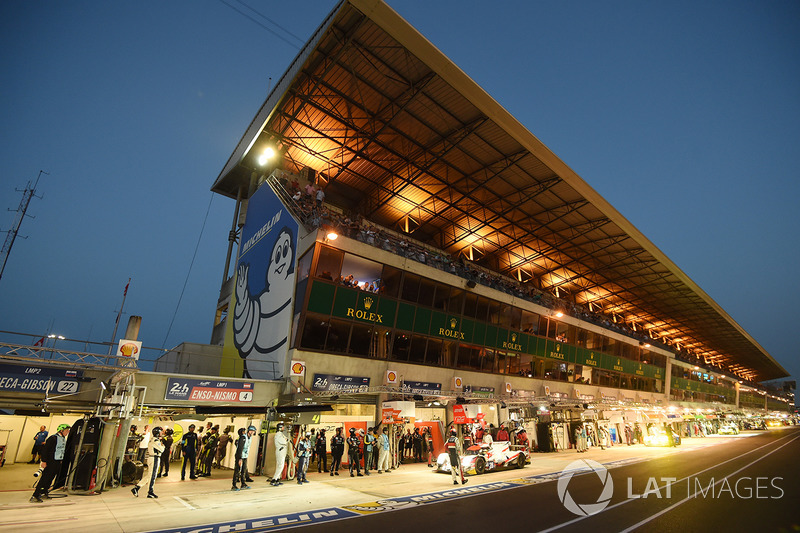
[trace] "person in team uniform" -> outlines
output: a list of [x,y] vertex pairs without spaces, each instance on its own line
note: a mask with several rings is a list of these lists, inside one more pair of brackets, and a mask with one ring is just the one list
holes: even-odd
[[48,492],[52,482],[61,468],[61,464],[66,450],[66,438],[70,428],[70,424],[60,424],[57,428],[56,433],[52,435],[46,440],[44,445],[41,450],[41,461],[40,466],[42,472],[33,494],[30,499],[30,503],[42,503],[44,499],[50,499]]
[[145,458],[148,474],[143,476],[135,486],[131,490],[132,494],[137,498],[140,489],[145,485],[149,483],[147,498],[158,498],[154,491],[154,486],[155,480],[158,476],[157,474],[162,455],[164,451],[164,446],[160,438],[162,435],[162,427],[156,426],[151,431],[151,435],[148,441],[148,447],[146,451]]
[[289,444],[288,438],[284,431],[285,425],[281,422],[277,424],[277,429],[274,438],[276,465],[273,477],[270,481],[270,485],[275,486],[283,485],[282,484],[281,480],[288,450]]
[[330,471],[330,476],[339,475],[339,470],[341,466],[341,459],[344,452],[344,445],[345,441],[342,435],[342,428],[338,427],[335,434],[331,439],[331,453],[332,459]]
[[451,428],[449,436],[445,444],[445,447],[448,453],[451,467],[451,474],[454,485],[458,485],[460,480],[462,484],[466,484],[468,480],[463,475],[460,457],[462,453],[462,448],[455,428]]
[[163,477],[167,477],[169,472],[171,449],[174,441],[172,436],[174,431],[170,428],[168,428],[164,431],[164,435],[161,439],[164,449],[162,453],[161,459],[159,467],[158,477],[162,477],[162,470],[163,472]]
[[318,473],[328,472],[327,463],[327,444],[326,440],[325,429],[320,429],[317,433],[315,443],[314,441],[315,452],[317,460]]
[[363,476],[360,469],[360,453],[359,449],[361,443],[359,438],[356,434],[355,428],[350,428],[347,440],[349,461],[349,466],[350,476],[354,477],[353,471],[355,470],[358,476]]
[[190,423],[187,433],[184,434],[181,440],[181,452],[184,458],[183,461],[181,475],[181,481],[185,480],[187,462],[190,466],[189,471],[190,479],[194,480],[197,479],[195,468],[196,466],[197,451],[198,447],[198,438],[196,433],[194,431],[195,425]]
[[232,480],[232,491],[236,491],[240,490],[236,483],[241,483],[241,489],[247,489],[251,488],[246,483],[251,481],[247,469],[247,464],[252,438],[256,431],[255,426],[250,425],[247,430],[240,428],[238,432],[238,438],[236,444],[233,479]]

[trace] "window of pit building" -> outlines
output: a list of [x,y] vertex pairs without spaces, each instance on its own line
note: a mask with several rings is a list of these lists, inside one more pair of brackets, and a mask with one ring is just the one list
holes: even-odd
[[426,344],[428,339],[426,337],[419,335],[414,335],[411,339],[411,343],[409,351],[409,357],[408,361],[412,363],[424,363],[425,361]]
[[394,298],[395,298],[399,295],[402,278],[402,271],[396,268],[384,264],[381,282],[380,293],[383,295]]
[[344,253],[339,250],[325,246],[319,246],[319,251],[315,276],[324,279],[334,281],[338,280],[341,274],[341,267]]
[[475,318],[477,310],[478,300],[478,296],[471,292],[465,294],[464,304],[463,311],[463,316],[470,318]]
[[488,322],[489,311],[490,305],[490,300],[479,295],[478,299],[475,317],[477,321]]
[[308,313],[305,318],[301,341],[301,347],[313,350],[324,350],[329,326],[328,318]]
[[347,253],[344,256],[341,269],[341,274],[344,278],[352,274],[354,279],[358,284],[360,289],[366,289],[365,285],[380,285],[383,264],[358,256]]
[[618,373],[595,369],[593,370],[592,383],[593,385],[606,386],[616,388],[620,388],[619,385],[620,377]]
[[494,353],[482,347],[463,344],[459,346],[456,366],[460,368],[479,371],[483,369],[486,372],[492,371],[494,362]]
[[453,287],[450,289],[450,293],[446,311],[450,313],[457,314],[461,314],[463,311],[464,301],[466,296],[466,292],[465,290]]
[[297,272],[298,274],[298,282],[305,280],[309,277],[312,263],[313,255],[313,249],[307,252],[299,259]]
[[539,315],[522,309],[521,324],[521,328],[524,332],[535,335],[538,335],[539,327]]
[[371,325],[365,325],[358,323],[354,323],[351,330],[348,353],[361,356],[369,356],[370,354],[373,337]]
[[447,312],[448,308],[450,291],[450,287],[446,285],[440,284],[436,284],[436,292],[433,298],[433,308],[440,310]]
[[339,353],[347,353],[348,344],[351,324],[342,320],[332,319],[329,326],[327,338],[325,345],[327,351]]
[[420,288],[417,302],[421,305],[427,307],[433,307],[435,292],[438,284],[431,280],[424,278],[420,278]]
[[400,332],[396,332],[392,345],[392,359],[399,361],[408,361],[408,355],[411,343],[411,335]]
[[418,298],[421,278],[417,275],[411,274],[406,272],[403,277],[403,281],[400,294],[401,299],[412,303],[416,303]]

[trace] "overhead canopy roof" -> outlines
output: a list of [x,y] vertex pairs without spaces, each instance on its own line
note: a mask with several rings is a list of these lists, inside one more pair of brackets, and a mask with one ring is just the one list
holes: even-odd
[[324,21],[268,97],[213,186],[212,191],[234,198],[246,188],[260,152],[268,145],[278,146],[285,167],[296,172],[307,166],[319,172],[329,201],[353,210],[382,225],[408,231],[414,238],[455,254],[462,253],[481,264],[522,281],[528,281],[592,309],[613,314],[723,366],[756,381],[786,376],[787,372],[713,300],[601,196],[424,37],[380,0],[351,0],[340,3]]

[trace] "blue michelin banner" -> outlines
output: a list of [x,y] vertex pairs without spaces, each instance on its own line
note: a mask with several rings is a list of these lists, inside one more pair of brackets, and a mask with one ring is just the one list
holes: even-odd
[[172,400],[220,402],[251,402],[253,398],[254,383],[250,382],[243,382],[212,380],[204,380],[184,378],[169,378],[165,395],[165,400]]
[[369,388],[370,378],[366,377],[350,376],[344,376],[325,374],[314,374],[312,386],[312,391],[323,392],[323,391],[340,392],[367,392]]
[[30,392],[53,392],[65,394],[80,392],[80,380],[83,376],[83,370],[7,364],[0,364],[0,390],[5,391]]
[[442,384],[440,383],[409,381],[404,381],[402,385],[402,391],[407,394],[437,395],[441,395]]
[[228,313],[228,319],[232,325],[232,337],[233,351],[227,344],[224,352],[236,351],[230,357],[237,361],[235,377],[266,379],[279,379],[284,377],[292,317],[292,305],[294,294],[296,254],[299,225],[266,182],[248,200],[236,269],[236,279],[234,290],[233,308]]

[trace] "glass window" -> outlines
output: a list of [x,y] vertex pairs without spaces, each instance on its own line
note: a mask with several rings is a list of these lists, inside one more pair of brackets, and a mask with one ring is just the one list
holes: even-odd
[[600,344],[599,340],[602,340],[602,336],[591,331],[586,330],[586,343],[585,348],[592,350],[600,350]]
[[442,341],[438,339],[429,338],[427,344],[426,356],[426,360],[428,364],[434,364],[438,365],[442,354]]
[[520,308],[510,307],[510,322],[509,327],[514,330],[521,330],[522,311]]
[[447,311],[447,307],[450,291],[450,287],[446,285],[440,284],[435,284],[436,292],[433,301],[433,307],[443,311]]
[[[507,353],[503,352],[497,351],[494,358],[495,365],[493,371],[497,373],[504,374],[506,373],[508,361]],[[492,371],[491,366],[484,371]]]
[[369,356],[373,358],[384,359],[388,359],[390,345],[391,331],[386,328],[375,327],[373,330],[373,338],[370,347]]
[[488,321],[492,324],[502,324],[502,315],[503,307],[499,302],[492,300],[488,301],[489,311],[489,317]]
[[464,303],[466,293],[463,289],[453,288],[450,288],[450,292],[449,301],[447,305],[446,311],[450,313],[457,314],[461,314]]
[[319,256],[315,275],[320,278],[332,280],[338,280],[341,274],[341,265],[343,257],[343,253],[339,250],[325,246],[319,246]]
[[326,342],[326,349],[331,352],[346,353],[351,323],[336,319],[330,320],[330,325]]
[[539,315],[522,309],[521,326],[522,331],[532,334],[536,335],[538,331],[539,321]]
[[555,333],[554,337],[557,341],[566,343],[568,340],[568,324],[561,322],[554,321],[550,324],[555,326]]
[[383,268],[381,264],[362,257],[353,255],[348,253],[344,257],[342,264],[341,273],[342,277],[347,277],[352,275],[354,280],[362,290],[367,290],[380,284],[380,279]]
[[465,300],[463,314],[466,317],[471,318],[475,318],[477,310],[478,300],[478,296],[471,292],[465,294]]
[[463,345],[459,345],[457,367],[474,370],[480,370],[482,357],[481,353],[485,351],[481,348],[474,346],[461,344]]
[[588,331],[582,328],[577,328],[575,345],[582,347],[586,347],[587,338],[589,333]]
[[539,318],[539,322],[538,335],[543,337],[547,337],[548,325],[548,318],[545,316],[540,316]]
[[[455,366],[456,356],[458,348],[458,344],[455,342],[444,340],[442,344],[438,365],[442,367],[446,367],[451,368]],[[433,361],[428,358],[429,363]]]
[[297,281],[299,282],[309,277],[313,254],[311,249],[302,256],[298,262],[298,276]]
[[413,335],[411,341],[411,343],[408,362],[424,363],[425,359],[425,354],[426,344],[427,338],[419,335]]
[[325,346],[325,342],[328,330],[328,326],[327,317],[322,317],[310,314],[306,316],[302,333],[301,344],[302,348],[313,350],[323,350]]
[[403,283],[401,291],[401,299],[409,302],[416,303],[418,298],[420,282],[421,277],[407,272],[406,272],[403,279]]
[[434,296],[437,284],[430,280],[423,278],[420,281],[420,289],[418,299],[418,303],[424,306],[429,307],[433,306]]
[[479,296],[475,317],[478,320],[483,321],[487,321],[489,310],[489,300],[483,297]]
[[407,361],[410,347],[410,336],[402,333],[396,333],[392,347],[392,358],[401,361]]
[[370,354],[370,349],[372,337],[372,327],[357,323],[353,323],[352,328],[348,352],[354,355],[366,356]]
[[610,355],[618,355],[617,350],[617,343],[616,339],[610,337],[604,336],[604,339],[602,351]]
[[533,356],[526,354],[520,354],[519,359],[519,375],[529,377],[533,377],[533,370],[532,366],[533,360]]
[[398,297],[402,278],[402,271],[393,267],[384,264],[379,293],[394,298]]

